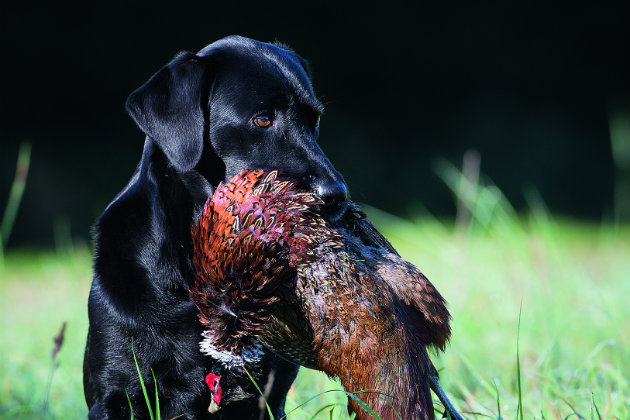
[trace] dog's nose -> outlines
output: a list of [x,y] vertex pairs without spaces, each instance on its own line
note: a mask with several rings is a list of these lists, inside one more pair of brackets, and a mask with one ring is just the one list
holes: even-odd
[[315,185],[314,191],[324,202],[327,208],[331,211],[338,209],[348,198],[348,191],[344,182],[340,181],[330,181]]

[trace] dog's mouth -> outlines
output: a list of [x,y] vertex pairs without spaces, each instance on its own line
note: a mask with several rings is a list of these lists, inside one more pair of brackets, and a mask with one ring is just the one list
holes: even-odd
[[[262,170],[268,172],[277,171],[279,177],[287,180],[296,184],[298,188],[305,192],[311,193],[319,197],[323,202],[319,211],[320,215],[328,222],[332,224],[336,223],[344,216],[348,209],[349,205],[349,196],[347,186],[343,180],[322,181],[318,182],[311,177],[298,177],[286,172],[281,168],[271,169],[253,169],[246,165],[241,171],[252,170]],[[236,173],[228,178],[225,182],[238,174]],[[234,171],[233,168],[228,174]]]

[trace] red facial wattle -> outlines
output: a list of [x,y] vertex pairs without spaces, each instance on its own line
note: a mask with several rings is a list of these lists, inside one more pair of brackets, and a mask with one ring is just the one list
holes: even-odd
[[220,385],[220,380],[221,376],[213,374],[214,373],[210,373],[206,376],[205,380],[212,394],[212,398],[214,402],[218,405],[220,404],[222,392],[222,389]]

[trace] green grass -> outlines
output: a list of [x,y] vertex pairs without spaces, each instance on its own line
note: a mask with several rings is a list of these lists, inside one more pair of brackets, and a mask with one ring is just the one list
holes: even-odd
[[[453,224],[422,215],[410,222],[369,208],[370,217],[404,257],[419,266],[448,300],[453,319],[453,337],[446,353],[433,358],[441,373],[441,382],[456,407],[469,419],[497,418],[514,419],[519,417],[519,392],[522,396],[522,410],[524,419],[630,419],[630,225],[599,225],[554,218],[539,208],[530,217],[518,218],[508,209],[495,208],[467,228],[455,231]],[[66,419],[85,419],[87,411],[82,393],[82,358],[87,326],[86,302],[91,278],[91,255],[87,249],[76,248],[71,252],[52,253],[7,250],[0,278],[0,419],[26,419],[41,418],[51,364],[52,341],[64,320],[68,322],[65,342],[57,357],[59,368],[54,372],[47,418]],[[339,391],[324,392],[342,388],[319,373],[302,369],[288,396],[289,419],[348,419],[345,407],[346,395]],[[517,360],[517,328],[519,348]]]

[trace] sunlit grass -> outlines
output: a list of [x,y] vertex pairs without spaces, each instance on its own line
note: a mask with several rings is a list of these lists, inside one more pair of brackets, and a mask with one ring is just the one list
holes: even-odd
[[60,366],[54,374],[49,401],[49,418],[80,419],[86,417],[87,412],[82,395],[82,360],[87,328],[87,314],[86,305],[89,286],[91,266],[90,255],[86,250],[78,250],[67,257],[59,257],[55,254],[34,252],[9,252],[6,256],[4,269],[0,273],[0,355],[0,419],[27,419],[42,418],[42,413],[51,361],[51,352],[54,346],[53,339],[64,321],[68,322],[64,344],[57,357]]
[[[516,343],[519,309],[522,301],[520,332],[520,363],[524,418],[598,418],[597,412],[605,419],[630,417],[630,338],[628,324],[630,288],[630,230],[628,226],[595,225],[566,220],[554,220],[549,215],[510,220],[512,225],[493,228],[474,226],[464,234],[455,232],[450,224],[427,218],[409,222],[368,208],[371,218],[405,258],[419,266],[448,300],[453,319],[453,337],[446,353],[433,358],[441,371],[441,382],[456,406],[469,418],[499,418],[516,418],[518,406]],[[6,254],[4,270],[0,273],[0,352],[0,419],[41,418],[54,337],[63,321],[67,321],[66,341],[58,356],[60,367],[55,373],[49,404],[49,418],[84,419],[87,411],[82,392],[82,360],[87,324],[86,304],[91,276],[91,256],[86,249],[76,249],[73,253],[10,252]],[[322,374],[303,369],[288,396],[287,409],[290,419],[326,418],[347,419],[346,396],[340,392],[321,392],[342,387]]]
[[597,226],[565,220],[555,221],[549,216],[510,221],[510,227],[498,225],[489,229],[474,227],[464,235],[453,234],[439,222],[426,220],[410,223],[373,212],[372,217],[404,256],[419,266],[448,300],[454,320],[451,347],[436,362],[444,368],[441,375],[444,388],[460,398],[459,405],[466,412],[482,413],[492,418],[498,418],[495,384],[500,397],[501,411],[505,418],[516,418],[517,408],[516,342],[519,308],[522,300],[520,335],[520,357],[524,418],[563,418],[575,412],[588,420],[594,400],[604,418],[629,418],[630,342],[628,317],[630,312],[630,231],[627,226]]

